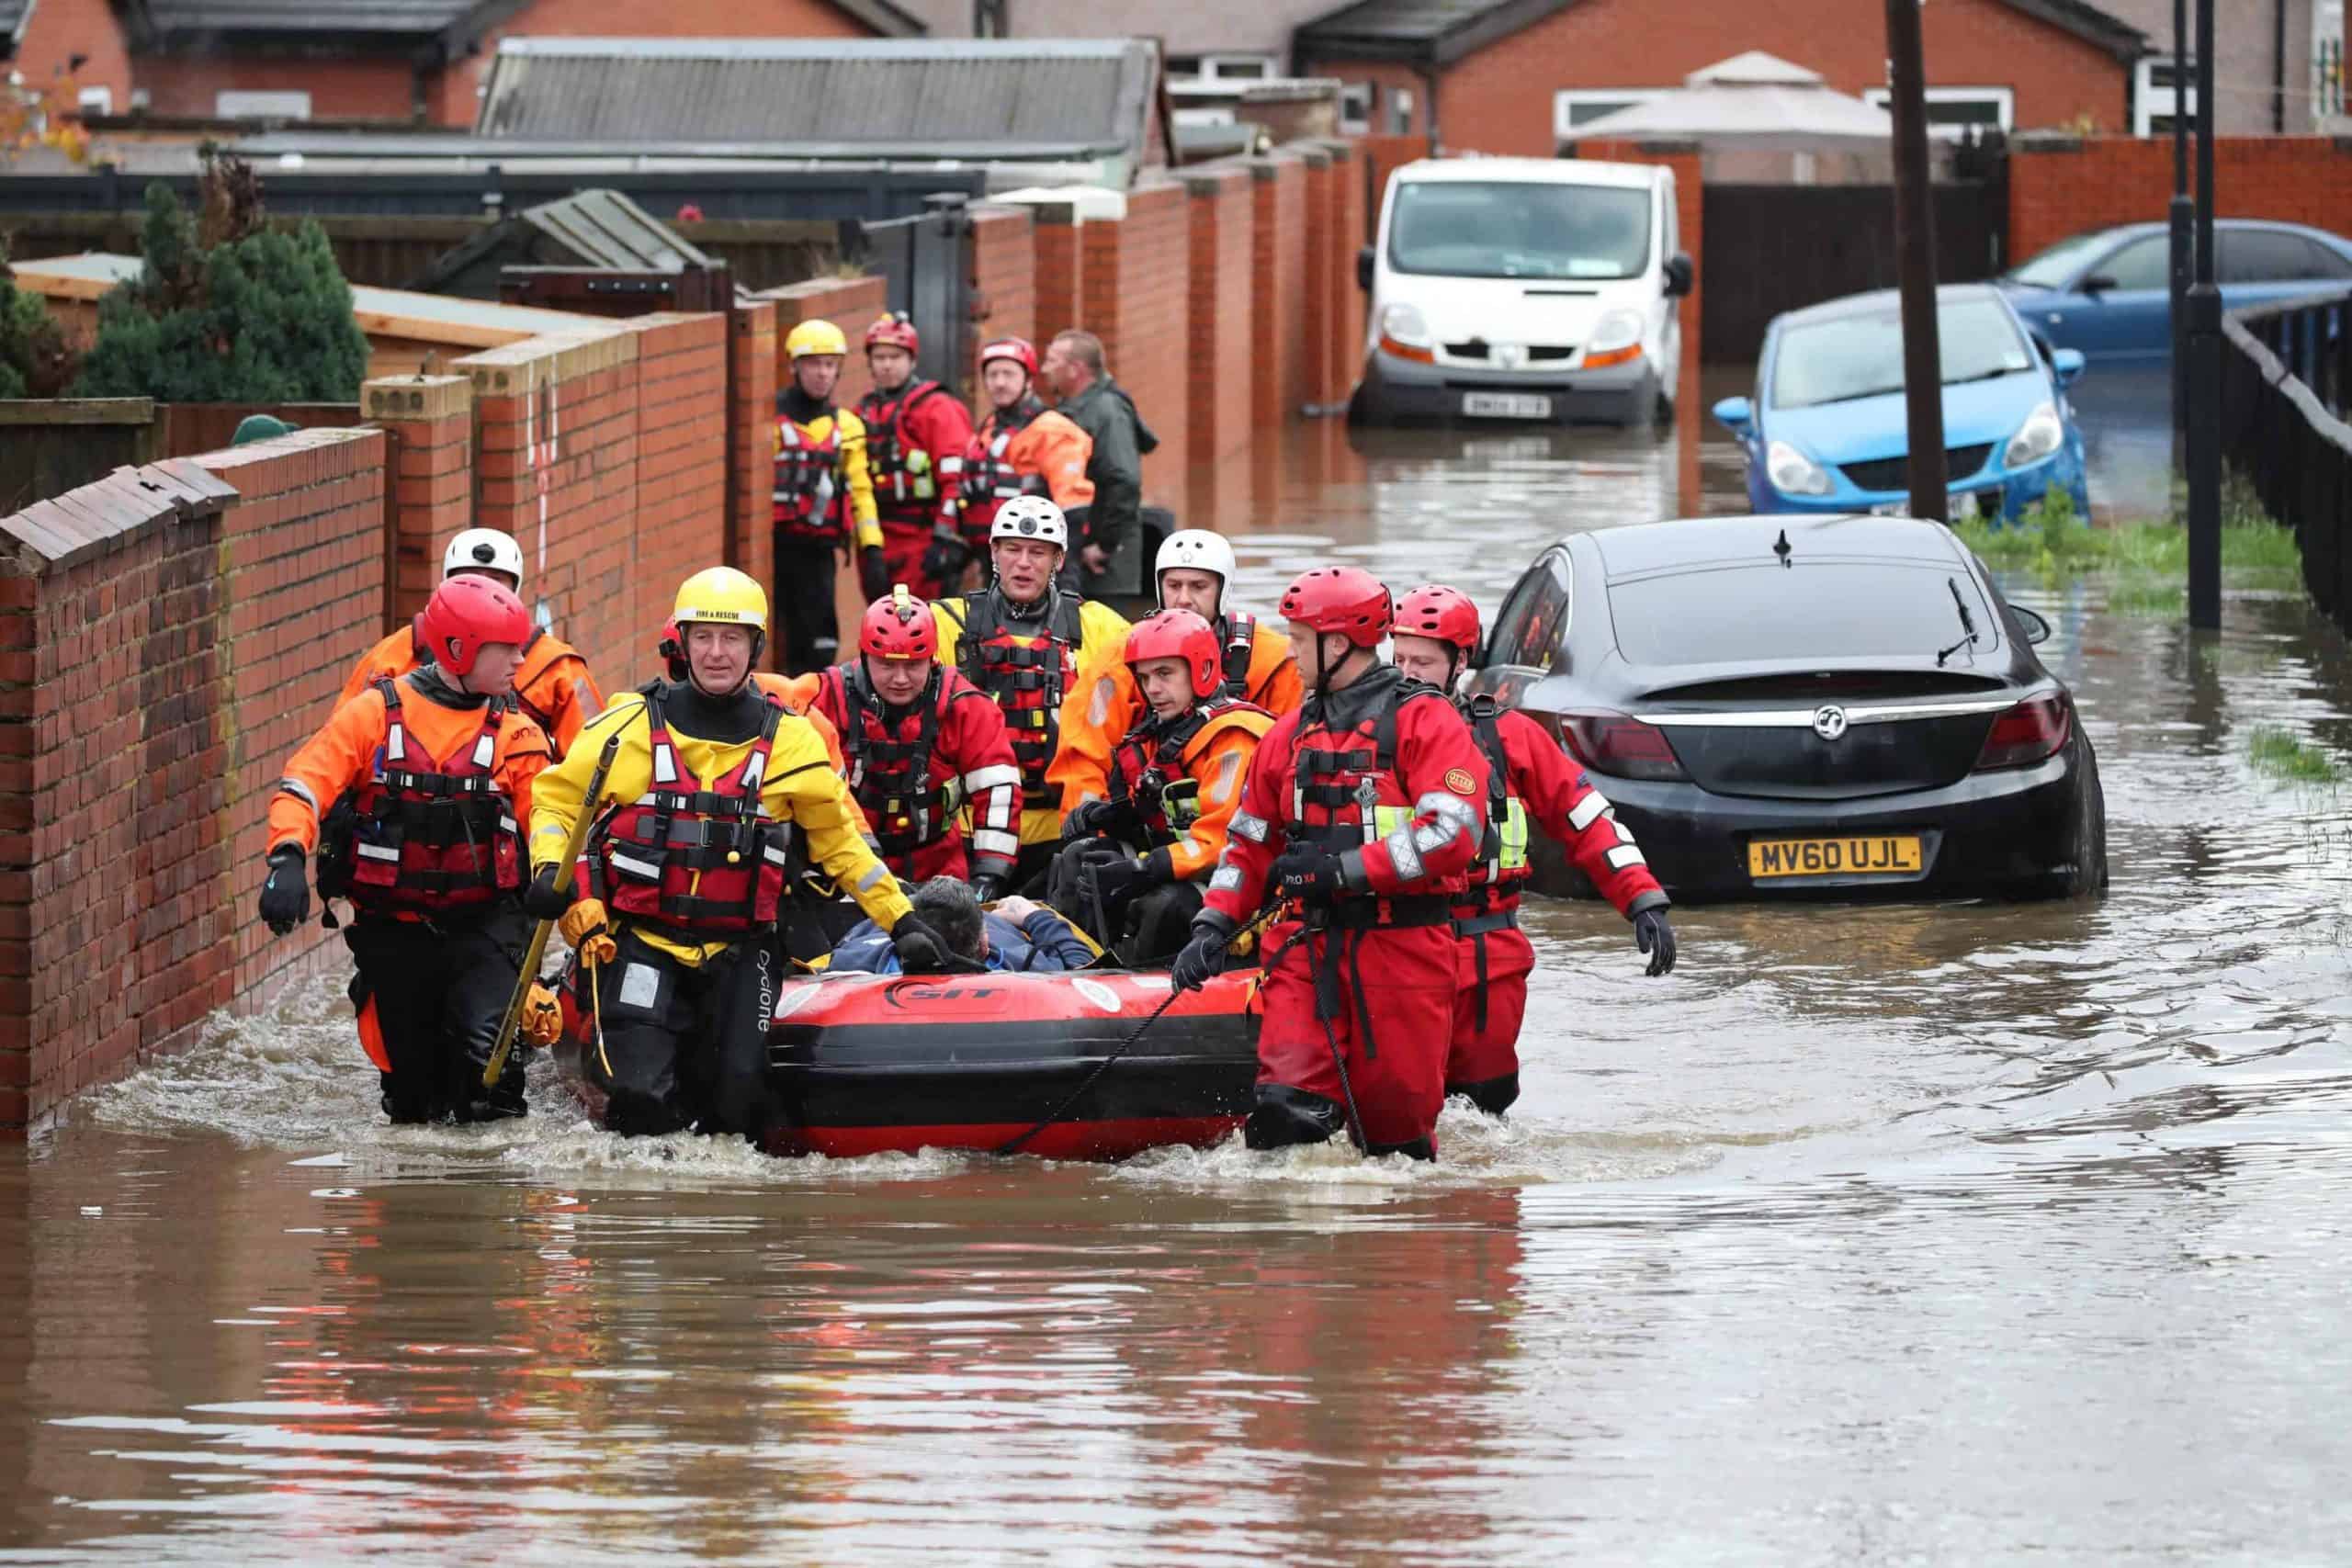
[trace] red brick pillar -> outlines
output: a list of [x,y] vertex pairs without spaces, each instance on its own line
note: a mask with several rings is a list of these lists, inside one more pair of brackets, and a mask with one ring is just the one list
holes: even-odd
[[1191,321],[1187,338],[1191,350],[1188,367],[1189,460],[1195,469],[1224,464],[1247,450],[1255,420],[1257,270],[1254,265],[1254,180],[1249,170],[1236,167],[1186,174],[1190,223],[1188,265]]
[[1033,207],[1034,302],[1034,332],[1030,336],[1043,353],[1043,344],[1059,332],[1080,324],[1085,310],[1080,241],[1082,230],[1073,205],[1040,204]]
[[1330,197],[1332,226],[1322,265],[1321,285],[1329,298],[1330,325],[1322,373],[1326,412],[1337,412],[1351,397],[1361,370],[1367,299],[1356,280],[1357,257],[1367,238],[1368,220],[1365,185],[1367,165],[1354,141],[1337,141],[1326,143],[1332,156]]
[[972,362],[962,367],[966,384],[955,389],[969,402],[984,405],[985,395],[978,378],[977,355],[985,343],[998,337],[1017,336],[1035,341],[1036,332],[1035,248],[1033,212],[1027,208],[972,208],[969,240],[972,331],[967,335]]
[[772,504],[774,448],[772,433],[777,384],[777,333],[775,307],[771,300],[739,304],[731,314],[728,435],[730,530],[726,544],[726,561],[765,584],[774,576]]
[[439,577],[440,554],[456,534],[473,524],[473,389],[469,378],[458,376],[416,376],[370,380],[362,386],[361,403],[370,422],[387,432],[396,461],[388,582],[392,597],[386,608],[386,630],[404,624],[423,608]]
[[1328,283],[1328,259],[1335,243],[1336,210],[1333,161],[1329,151],[1318,143],[1301,144],[1297,152],[1306,169],[1302,259],[1303,345],[1305,376],[1305,405],[1315,410],[1332,400],[1328,370],[1332,359],[1332,340],[1337,328],[1334,293]]

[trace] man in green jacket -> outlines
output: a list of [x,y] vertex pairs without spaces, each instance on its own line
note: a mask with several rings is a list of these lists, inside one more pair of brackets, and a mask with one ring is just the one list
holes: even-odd
[[1159,446],[1158,438],[1144,425],[1129,395],[1107,373],[1101,339],[1085,331],[1069,330],[1053,338],[1042,366],[1042,377],[1057,395],[1057,411],[1086,431],[1094,445],[1087,473],[1096,491],[1091,505],[1068,513],[1073,536],[1069,568],[1079,584],[1107,570],[1113,555],[1137,536],[1142,496],[1140,458]]

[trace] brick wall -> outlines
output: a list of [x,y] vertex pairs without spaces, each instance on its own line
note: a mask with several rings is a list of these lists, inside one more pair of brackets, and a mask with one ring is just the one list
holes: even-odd
[[1251,435],[1256,279],[1254,268],[1254,180],[1249,169],[1237,167],[1188,175],[1183,182],[1189,196],[1189,277],[1188,453],[1194,465],[1222,464],[1246,448]]
[[[1384,197],[1389,176],[1400,166],[1430,156],[1426,137],[1416,135],[1383,135],[1357,139],[1369,172],[1369,217],[1376,221],[1379,205]],[[1373,237],[1368,226],[1366,239]]]
[[423,609],[440,576],[441,553],[455,534],[472,525],[474,410],[471,381],[462,375],[374,380],[362,385],[361,408],[390,437],[394,502],[393,536],[386,567],[390,597],[386,619],[393,626],[403,624]]
[[1320,144],[1304,144],[1297,150],[1306,166],[1304,209],[1304,244],[1299,265],[1305,305],[1301,320],[1301,344],[1305,385],[1305,404],[1318,407],[1329,398],[1327,373],[1338,328],[1338,303],[1329,288],[1320,259],[1341,243],[1338,228],[1331,153]]
[[654,630],[673,604],[676,586],[694,572],[721,564],[728,549],[725,524],[729,436],[725,315],[649,315],[628,322],[638,337],[637,375],[638,464],[632,496],[612,522],[628,540],[631,617],[621,637],[634,656],[608,667],[644,671],[638,682],[653,675]]
[[1035,342],[1038,334],[1038,289],[1033,216],[1026,208],[971,209],[971,306],[975,329],[968,334],[972,363],[965,367],[967,381],[958,392],[976,404],[982,397],[978,373],[978,354],[986,341],[1013,335]]
[[763,300],[737,306],[729,322],[735,338],[729,362],[729,393],[728,479],[731,491],[732,527],[727,542],[727,561],[764,584],[773,578],[773,440],[771,433],[776,388],[776,330],[775,304]]
[[1305,164],[1293,154],[1280,153],[1251,161],[1253,212],[1251,410],[1255,424],[1272,430],[1295,417],[1307,400],[1304,322],[1306,287],[1305,217],[1306,190]]
[[[2164,219],[2173,186],[2169,139],[2106,138],[2018,139],[2010,162],[2010,254],[2020,261],[2071,233],[2109,224]],[[2342,230],[2352,209],[2352,137],[2256,137],[2216,138],[2216,216],[2227,218],[2263,218]]]
[[1189,391],[1192,341],[1189,303],[1191,202],[1183,186],[1169,182],[1130,191],[1124,219],[1087,220],[1080,229],[1086,310],[1079,323],[1102,338],[1108,369],[1134,400],[1144,421],[1159,439],[1159,446],[1143,464],[1145,500],[1157,505],[1182,506],[1191,458]]
[[1366,167],[1354,143],[1342,141],[1323,143],[1332,154],[1330,206],[1331,234],[1317,259],[1322,288],[1329,301],[1332,316],[1317,401],[1329,410],[1347,402],[1363,364],[1367,297],[1356,283],[1356,258],[1368,232]]
[[835,393],[835,400],[843,407],[853,407],[872,386],[861,347],[863,333],[887,308],[887,280],[879,276],[852,278],[820,278],[763,291],[755,298],[775,303],[777,340],[776,385],[781,389],[791,381],[791,369],[784,344],[793,327],[807,320],[827,319],[842,331],[850,349]]
[[[201,56],[136,56],[131,62],[131,77],[150,96],[149,112],[158,116],[213,117],[219,91],[308,92],[313,118],[351,118],[400,121],[413,118],[418,87],[414,71],[404,58],[390,54],[368,59],[321,59],[209,52]],[[118,97],[116,113],[128,113],[128,102]]]
[[1069,206],[1043,205],[1033,208],[1033,286],[1035,333],[1030,334],[1042,355],[1044,344],[1061,330],[1082,324],[1088,316],[1080,247],[1081,228]]

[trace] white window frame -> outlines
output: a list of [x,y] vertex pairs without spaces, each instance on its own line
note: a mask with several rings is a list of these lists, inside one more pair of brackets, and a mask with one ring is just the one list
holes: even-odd
[[111,85],[79,87],[77,94],[77,108],[83,116],[107,117],[114,112]]
[[216,93],[215,114],[219,119],[311,119],[312,111],[312,96],[304,90],[222,90]]
[[1402,135],[1410,133],[1417,106],[1412,89],[1392,86],[1386,94],[1382,118],[1386,134]]
[[[1269,80],[1279,77],[1281,73],[1277,60],[1272,54],[1224,53],[1199,56],[1198,80],[1231,82]],[[1239,69],[1228,71],[1228,67],[1256,67],[1254,71]]]
[[1372,117],[1377,96],[1375,85],[1368,82],[1343,83],[1340,99],[1340,128],[1344,134],[1369,135]]
[[2132,80],[2132,128],[2134,136],[2144,137],[2157,134],[2154,122],[2159,116],[2169,118],[2178,113],[2193,117],[2197,113],[2196,62],[2192,57],[2186,64],[2190,76],[2187,83],[2166,87],[2154,85],[2154,77],[2158,66],[2169,68],[2174,62],[2171,54],[2145,56],[2135,62]]
[[1576,107],[1607,103],[1613,110],[1656,100],[1673,89],[1664,87],[1649,88],[1600,88],[1555,90],[1554,110],[1555,141],[1572,141],[1584,132],[1571,123],[1571,109]]
[[[2005,86],[1929,86],[1924,89],[1925,101],[1930,104],[1991,102],[1996,106],[1996,128],[2005,134],[2014,130],[2014,89]],[[1961,141],[1966,133],[1968,127],[1929,122],[1928,134],[1944,140]],[[1865,101],[1883,108],[1891,108],[1891,91],[1884,87],[1867,87],[1861,95]]]

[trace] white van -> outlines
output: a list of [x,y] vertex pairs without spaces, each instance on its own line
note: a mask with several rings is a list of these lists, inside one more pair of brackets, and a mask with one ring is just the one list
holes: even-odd
[[1638,422],[1673,415],[1681,351],[1679,303],[1693,285],[1693,263],[1679,248],[1674,175],[1664,167],[1576,160],[1470,157],[1417,161],[1393,172],[1385,193],[1375,242],[1359,255],[1359,281],[1371,297],[1363,373],[1350,409],[1351,419],[1375,422],[1407,419]]

